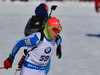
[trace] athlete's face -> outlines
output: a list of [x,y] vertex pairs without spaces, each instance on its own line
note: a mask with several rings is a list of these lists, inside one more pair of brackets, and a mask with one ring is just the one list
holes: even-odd
[[57,36],[58,38],[59,33],[54,32],[53,30],[49,30],[51,37],[53,40],[56,40]]

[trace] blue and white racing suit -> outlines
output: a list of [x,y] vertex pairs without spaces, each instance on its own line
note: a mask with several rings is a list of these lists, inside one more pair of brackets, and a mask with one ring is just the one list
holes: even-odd
[[[44,36],[43,42],[36,48],[33,50],[29,52],[25,58],[25,60],[21,71],[20,75],[46,75],[46,71],[47,71],[49,70],[47,66],[47,65],[49,66],[50,62],[49,64],[47,63],[51,60],[49,60],[59,44],[60,44],[62,40],[60,36],[59,37],[59,41],[58,39],[57,44],[54,40],[50,40],[48,39]],[[15,56],[21,47],[23,47],[27,46],[27,51],[32,50],[30,49],[36,46],[40,40],[41,34],[42,33],[38,32],[36,33],[35,33],[21,39],[22,40],[17,41],[12,50],[11,55],[15,57]]]

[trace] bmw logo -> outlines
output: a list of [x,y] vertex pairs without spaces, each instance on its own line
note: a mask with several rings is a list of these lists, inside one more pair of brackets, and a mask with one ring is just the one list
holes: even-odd
[[45,50],[45,53],[50,53],[51,51],[51,47],[47,47]]

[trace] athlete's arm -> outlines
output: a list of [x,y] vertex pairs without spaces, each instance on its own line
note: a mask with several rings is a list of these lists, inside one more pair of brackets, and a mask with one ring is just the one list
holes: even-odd
[[37,44],[37,42],[39,39],[36,34],[32,34],[32,35],[25,37],[17,41],[14,46],[10,54],[14,57],[15,57],[15,56],[21,47],[28,46],[36,46]]

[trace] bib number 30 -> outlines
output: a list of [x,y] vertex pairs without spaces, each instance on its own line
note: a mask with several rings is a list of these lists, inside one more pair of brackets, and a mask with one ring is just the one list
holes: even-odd
[[47,61],[49,58],[49,56],[42,55],[39,60],[40,61]]

